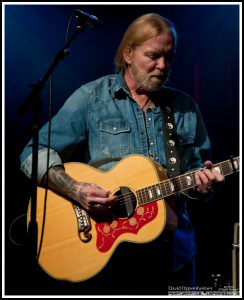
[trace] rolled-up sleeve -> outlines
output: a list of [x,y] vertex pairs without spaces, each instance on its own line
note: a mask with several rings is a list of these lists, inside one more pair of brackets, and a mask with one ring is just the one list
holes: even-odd
[[[49,168],[54,167],[52,166],[62,165],[62,161],[60,157],[57,152],[52,149],[49,150],[49,160],[48,157],[48,150],[49,149],[45,148],[38,151],[38,162],[37,183],[40,184],[43,177]],[[32,177],[32,154],[31,154],[22,162],[21,167],[21,169],[29,179]],[[47,158],[48,160],[48,165],[47,162]]]

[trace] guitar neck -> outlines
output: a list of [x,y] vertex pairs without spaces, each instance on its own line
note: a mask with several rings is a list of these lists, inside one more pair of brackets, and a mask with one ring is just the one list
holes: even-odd
[[[154,185],[148,186],[136,191],[137,194],[138,204],[142,205],[159,200],[166,197],[182,191],[190,189],[196,187],[195,177],[195,173],[202,169],[198,169],[173,178],[167,179]],[[224,176],[232,174],[239,171],[239,156],[231,159],[213,165],[212,169],[213,168]]]

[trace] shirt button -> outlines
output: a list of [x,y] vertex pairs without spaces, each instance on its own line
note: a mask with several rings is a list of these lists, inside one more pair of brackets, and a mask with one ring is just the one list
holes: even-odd
[[149,116],[148,120],[151,121],[151,118]]
[[153,142],[149,142],[151,143],[149,144],[153,146],[155,144]]
[[117,128],[115,127],[113,127],[114,132]]

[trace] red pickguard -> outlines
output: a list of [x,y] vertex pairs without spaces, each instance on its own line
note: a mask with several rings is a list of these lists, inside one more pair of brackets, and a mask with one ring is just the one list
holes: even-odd
[[135,234],[146,224],[151,221],[157,216],[158,212],[158,207],[156,201],[136,208],[135,212],[132,217],[128,218],[120,218],[111,222],[111,223],[106,222],[100,223],[96,223],[97,239],[96,245],[98,250],[102,252],[106,252],[111,248],[118,237],[122,234],[127,233],[131,233]]

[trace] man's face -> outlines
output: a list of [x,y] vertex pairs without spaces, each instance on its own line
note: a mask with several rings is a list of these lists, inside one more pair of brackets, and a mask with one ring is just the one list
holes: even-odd
[[170,69],[173,56],[173,45],[171,37],[165,33],[149,39],[142,44],[134,49],[130,51],[129,58],[126,62],[127,62],[128,66],[128,71],[130,72],[130,76],[136,83],[137,87],[149,92],[156,91],[160,89],[167,78]]

